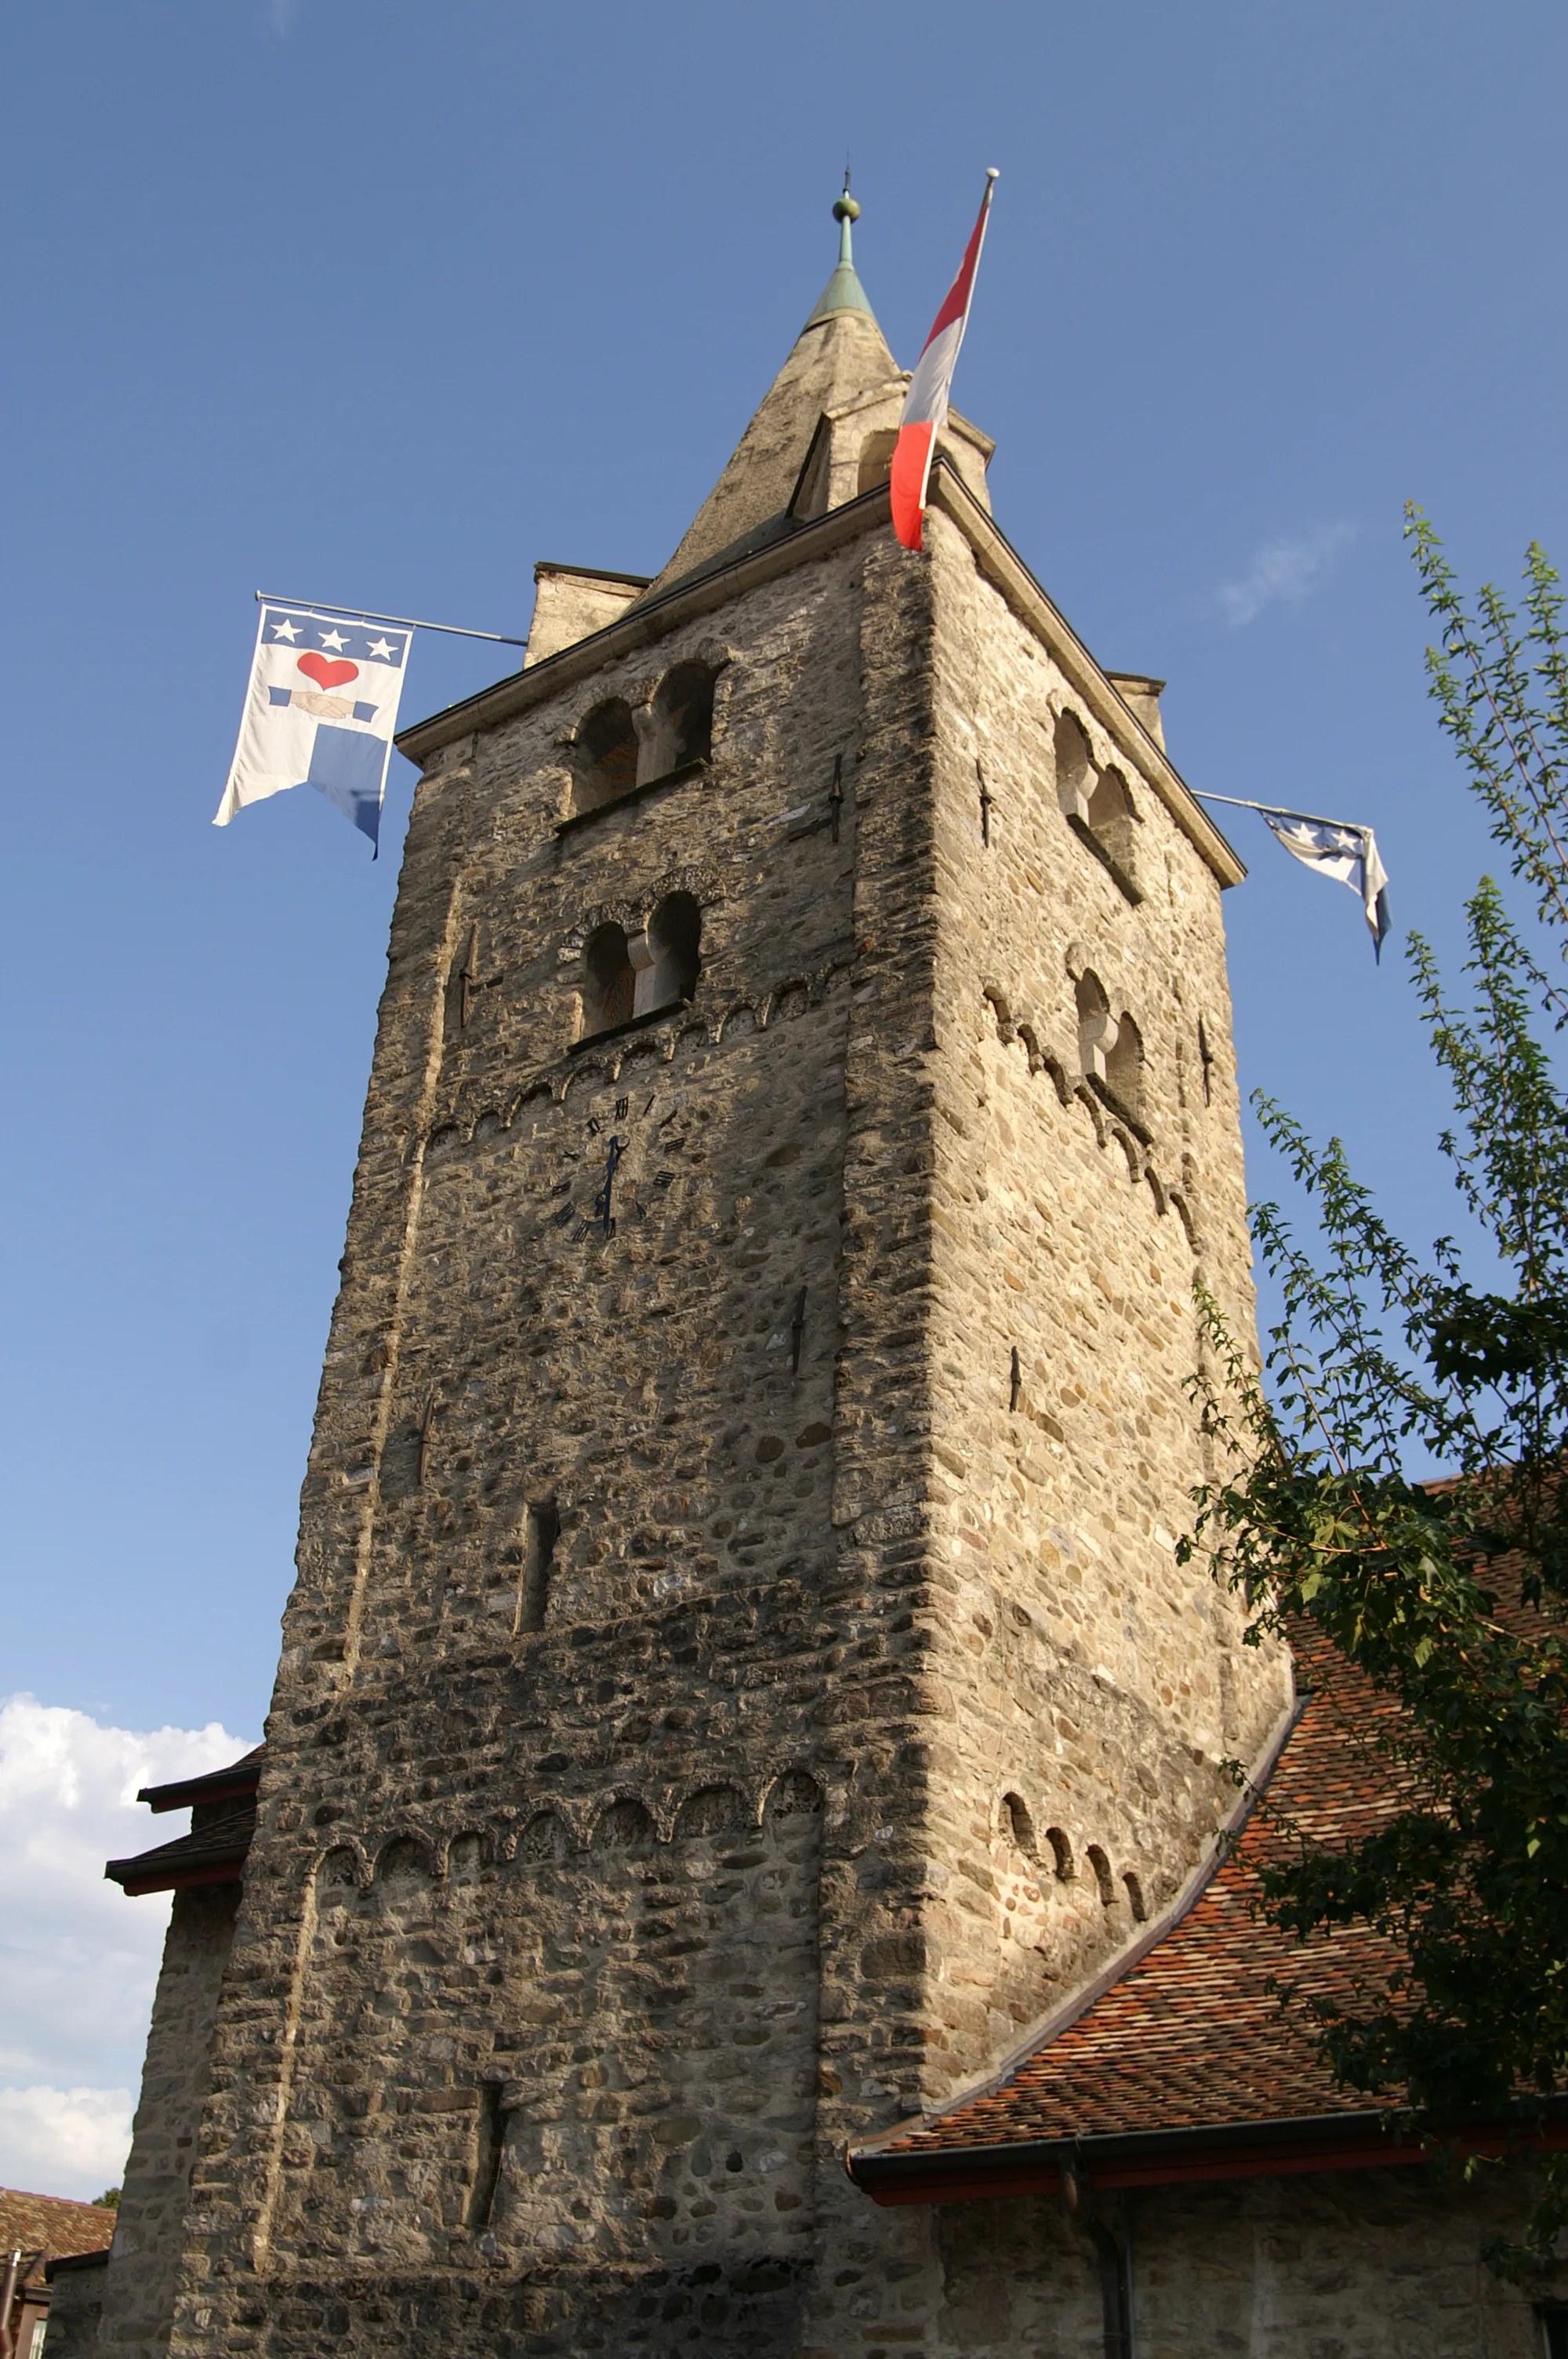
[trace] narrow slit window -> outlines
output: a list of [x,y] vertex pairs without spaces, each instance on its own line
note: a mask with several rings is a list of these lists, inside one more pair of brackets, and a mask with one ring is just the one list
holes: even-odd
[[503,2082],[489,2079],[481,2084],[477,2135],[477,2142],[469,2223],[474,2233],[487,2228],[492,2217],[504,2153],[505,2121]]
[[560,1529],[559,1512],[553,1499],[527,1506],[523,1582],[520,1594],[519,1626],[524,1631],[540,1631],[546,1626],[549,1589]]

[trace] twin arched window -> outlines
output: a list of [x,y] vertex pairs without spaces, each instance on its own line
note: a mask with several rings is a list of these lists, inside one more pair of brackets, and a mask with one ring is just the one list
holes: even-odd
[[665,897],[654,910],[644,929],[629,932],[618,923],[607,922],[595,929],[585,944],[582,994],[583,1038],[615,1028],[635,1018],[689,1002],[694,995],[700,967],[701,913],[694,896],[678,891]]
[[612,698],[592,710],[578,728],[574,746],[574,813],[604,807],[633,790],[710,756],[715,678],[709,666],[694,661],[678,664],[664,678],[650,702],[635,709],[623,698]]
[[1093,971],[1086,971],[1076,986],[1080,1061],[1086,1079],[1118,1110],[1141,1125],[1144,1119],[1143,1094],[1144,1050],[1139,1027],[1130,1015],[1113,1016],[1107,994]]
[[1135,903],[1143,897],[1135,874],[1135,835],[1139,822],[1130,789],[1121,772],[1111,766],[1098,772],[1084,727],[1069,711],[1057,718],[1054,734],[1056,785],[1060,806],[1076,833],[1098,855],[1122,891]]

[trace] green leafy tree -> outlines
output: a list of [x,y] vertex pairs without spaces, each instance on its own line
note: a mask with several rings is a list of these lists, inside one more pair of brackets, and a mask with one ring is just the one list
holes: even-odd
[[[1488,814],[1513,889],[1485,876],[1465,907],[1468,954],[1455,992],[1422,938],[1407,950],[1430,1043],[1452,1092],[1456,1121],[1440,1140],[1470,1219],[1468,1236],[1412,1252],[1389,1226],[1336,1138],[1322,1149],[1271,1099],[1252,1102],[1318,1222],[1309,1250],[1276,1203],[1254,1208],[1255,1236],[1283,1301],[1260,1382],[1212,1301],[1203,1307],[1226,1378],[1203,1391],[1228,1473],[1202,1491],[1188,1557],[1203,1550],[1251,1603],[1251,1637],[1310,1624],[1401,1709],[1383,1742],[1409,1804],[1364,1839],[1333,1852],[1302,1842],[1267,1875],[1266,1906],[1275,1922],[1300,1934],[1361,1923],[1396,1938],[1406,1963],[1341,2005],[1317,2007],[1324,2054],[1342,2084],[1382,2102],[1463,2152],[1465,2125],[1516,2119],[1523,2131],[1568,2084],[1568,1109],[1553,1069],[1552,1036],[1568,1023],[1568,668],[1558,576],[1532,545],[1518,611],[1491,587],[1465,601],[1429,522],[1411,508],[1406,530],[1440,642],[1427,656],[1440,720]],[[1487,2248],[1492,2266],[1517,2274],[1568,2223],[1568,2158],[1547,2158],[1521,2243]],[[1438,1484],[1410,1479],[1412,1462],[1451,1470]]]

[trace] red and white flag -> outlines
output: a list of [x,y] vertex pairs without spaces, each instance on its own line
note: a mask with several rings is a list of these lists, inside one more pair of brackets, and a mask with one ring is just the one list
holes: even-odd
[[890,484],[892,522],[900,541],[911,550],[920,550],[927,484],[936,437],[946,420],[951,381],[967,323],[972,291],[984,239],[997,170],[989,169],[984,198],[961,266],[937,315],[908,387],[892,465]]

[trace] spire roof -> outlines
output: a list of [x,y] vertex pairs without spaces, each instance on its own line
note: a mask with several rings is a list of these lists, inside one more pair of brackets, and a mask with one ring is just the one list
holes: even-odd
[[860,207],[850,194],[847,171],[844,190],[832,208],[834,216],[840,223],[839,259],[806,325],[808,329],[822,323],[839,311],[858,311],[874,321],[874,315],[854,266],[852,255],[851,226],[860,214]]
[[733,560],[791,530],[789,508],[821,416],[897,377],[898,370],[853,266],[849,229],[860,208],[845,189],[832,209],[840,225],[839,260],[783,366],[727,464],[673,556],[643,597],[654,598],[677,581]]

